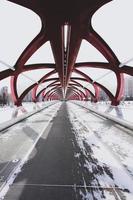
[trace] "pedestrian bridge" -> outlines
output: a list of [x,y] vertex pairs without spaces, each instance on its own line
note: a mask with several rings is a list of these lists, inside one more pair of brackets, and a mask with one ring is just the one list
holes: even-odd
[[0,199],[15,200],[24,199],[22,200],[37,199],[61,199],[65,200],[82,199],[129,199],[133,199],[133,189],[132,185],[133,179],[133,168],[132,170],[133,158],[132,146],[133,140],[133,127],[131,122],[125,121],[121,118],[128,115],[123,112],[126,106],[122,106],[116,111],[112,113],[108,112],[108,105],[96,105],[85,102],[75,101],[63,102],[55,101],[44,106],[33,112],[28,113],[6,122],[1,125],[0,146],[0,175],[1,179],[0,190]]
[[130,0],[123,1],[117,0],[66,0],[62,1],[40,0],[36,1],[30,0],[4,0],[0,2],[0,24],[1,28],[0,37],[0,199],[11,200],[98,200],[106,199],[109,200],[133,200],[133,152],[132,148],[133,140],[133,121],[132,117],[133,103],[133,60],[132,55],[133,49],[132,44],[133,32],[131,24],[133,2]]

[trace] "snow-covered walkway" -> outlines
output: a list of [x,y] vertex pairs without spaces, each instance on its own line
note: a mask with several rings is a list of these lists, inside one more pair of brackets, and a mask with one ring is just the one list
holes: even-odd
[[[45,196],[47,200],[53,198],[52,191],[54,194],[54,198],[58,200],[62,199],[67,200],[133,200],[133,149],[132,151],[133,137],[129,131],[112,121],[99,116],[82,107],[71,102],[56,104],[10,128],[2,134],[0,136],[0,147],[1,151],[0,156],[1,163],[0,167],[1,175],[1,184],[5,181],[10,171],[22,162],[28,151],[28,162],[20,167],[15,174],[18,173],[22,166],[23,166],[22,172],[18,174],[16,180],[14,174],[9,181],[9,185],[15,179],[15,180],[4,199],[11,200],[11,199],[16,200],[21,199],[25,200],[34,199],[36,200],[39,194],[39,200],[43,200]],[[49,122],[51,123],[48,130],[44,131]],[[0,193],[2,198],[3,193]],[[33,150],[30,155],[31,149]]]
[[[118,199],[133,199],[133,150],[132,146],[133,142],[133,137],[124,132],[125,131],[121,129],[115,123],[105,119],[101,118],[78,106],[72,103],[68,103],[68,109],[71,122],[73,126],[73,131],[75,135],[76,141],[74,145],[78,150],[75,154],[79,167],[77,170],[82,174],[82,180],[84,181],[84,185],[99,186],[103,187],[121,188],[126,191],[130,191],[132,193],[117,191]],[[80,191],[84,199],[94,199],[94,196],[99,200],[104,198],[109,200],[114,199],[111,194],[109,194],[105,189],[104,193],[103,190],[94,191],[93,197],[91,193],[87,192],[87,187],[86,192],[83,190]],[[92,178],[86,178],[90,176]]]

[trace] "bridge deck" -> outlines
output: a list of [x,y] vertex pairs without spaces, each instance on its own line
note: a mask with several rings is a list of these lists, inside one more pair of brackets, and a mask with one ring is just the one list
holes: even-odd
[[[97,199],[110,199],[114,200],[121,199],[127,199],[128,193],[128,189],[126,186],[120,189],[118,182],[114,177],[113,171],[122,173],[127,179],[128,177],[127,172],[124,172],[122,167],[115,163],[110,165],[111,162],[106,161],[109,160],[113,160],[112,155],[108,151],[104,145],[90,130],[87,134],[90,134],[90,144],[86,142],[86,141],[82,135],[86,130],[84,126],[81,132],[79,137],[78,135],[79,130],[76,130],[70,121],[71,116],[70,115],[71,110],[68,104],[63,103],[58,111],[56,116],[53,119],[38,141],[29,158],[27,162],[23,167],[21,172],[20,172],[12,185],[11,185],[9,190],[4,199],[9,200],[45,200],[79,200],[86,199],[84,200]],[[110,157],[105,158],[106,163],[103,162],[104,158],[100,157],[104,155],[106,149],[107,153]],[[79,122],[74,116],[73,118],[77,123],[81,123],[79,119]],[[107,181],[110,184],[102,184]],[[82,144],[80,147],[80,142]]]
[[[64,199],[74,200],[74,192],[73,188],[61,187],[64,185],[74,185],[74,154],[72,142],[73,141],[72,128],[67,115],[66,105],[62,105],[58,113],[53,122],[52,126],[49,131],[49,126],[47,129],[39,140],[37,144],[30,157],[31,158],[24,167],[22,171],[17,178],[14,183],[6,197],[6,199],[21,199],[26,200],[33,199],[31,200],[51,199],[49,200],[56,199]],[[44,136],[46,135],[46,131],[48,131],[48,135],[47,140]],[[42,186],[46,184],[49,186]]]

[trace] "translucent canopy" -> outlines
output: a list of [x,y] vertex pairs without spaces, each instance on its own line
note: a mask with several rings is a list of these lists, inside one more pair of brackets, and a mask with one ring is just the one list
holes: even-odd
[[[2,60],[12,66],[14,66],[14,65],[21,54],[26,47],[31,41],[39,32],[41,28],[41,22],[39,17],[35,13],[30,10],[16,4],[8,2],[9,1],[3,0],[1,1],[0,2],[0,30],[0,60]],[[4,69],[0,63],[0,71]],[[5,69],[7,68],[6,66]]]
[[8,63],[6,63],[1,60],[0,61],[0,71],[2,71],[6,70],[10,68],[10,66],[6,65]]
[[83,87],[73,86],[76,88],[84,93],[85,93],[85,89],[84,91]]
[[80,83],[82,86],[88,89],[95,95],[95,90],[92,84],[89,83],[85,81],[80,80],[76,80],[76,82]]
[[45,88],[54,81],[49,81],[44,83],[43,83],[38,86],[36,94],[38,95],[40,91],[41,91]]
[[116,75],[112,72],[113,73],[110,73],[106,75],[102,78],[100,78],[97,82],[104,86],[105,87],[115,96],[116,95],[117,85]]
[[58,78],[58,76],[59,78],[58,73],[54,73],[53,75],[49,76],[49,78]]
[[79,73],[72,72],[71,77],[71,78],[80,77],[78,78],[82,78],[84,77],[78,74]]
[[103,55],[94,47],[88,42],[86,40],[82,40],[81,46],[78,54],[76,62],[94,62],[92,61],[97,62],[95,61],[100,62],[107,62],[107,61]]
[[55,63],[51,48],[50,42],[47,42],[37,50],[26,63],[27,64],[43,63]]
[[[40,19],[38,15],[31,11],[31,10],[5,0],[0,1],[0,23],[1,27],[0,36],[0,62],[0,72],[1,72],[14,66],[16,62],[22,53],[32,40],[37,36],[41,29],[42,24]],[[122,64],[128,60],[131,61],[126,65],[133,66],[133,45],[133,29],[131,24],[131,20],[133,17],[132,6],[133,8],[133,0],[115,0],[108,3],[103,6],[93,15],[91,23],[93,28],[105,41],[111,48],[119,59]],[[115,96],[117,88],[117,81],[115,73],[110,70],[101,69],[99,68],[79,67],[78,70],[83,72],[95,81],[101,84],[105,87]],[[53,69],[38,69],[30,71],[24,72],[18,76],[17,83],[17,91],[19,96],[30,86],[38,82],[38,80]],[[90,43],[83,39],[79,51],[76,62],[107,62],[104,56],[94,47]],[[40,63],[55,63],[53,53],[51,47],[50,42],[47,42],[39,48],[29,59],[26,63],[28,65]],[[94,86],[84,81],[79,80],[75,80],[80,83],[85,87],[87,87],[94,95],[95,93]],[[67,44],[67,38],[69,41],[68,29],[69,25],[64,25],[64,40],[65,50],[67,50],[66,46]],[[0,88],[7,85],[8,87],[10,84],[10,78],[0,81]],[[47,82],[38,86],[37,95],[42,89],[42,88],[46,87],[51,82]],[[83,76],[72,71],[71,78],[80,77],[78,78],[83,78]],[[59,78],[58,73],[55,73],[47,78]],[[63,66],[59,66],[56,62],[56,66],[55,70]],[[31,49],[24,54],[27,59],[27,52],[31,51]],[[2,78],[7,77],[2,72]],[[62,73],[63,78],[67,77]],[[61,58],[63,62],[67,62],[63,60],[65,58]],[[7,76],[11,76],[10,72]],[[61,70],[65,73],[65,70]],[[33,44],[34,48],[32,49],[36,48]]]
[[48,87],[50,88],[46,88],[45,93],[46,94],[48,92],[53,88],[55,87]]
[[93,81],[95,81],[101,84],[105,87],[110,90],[113,95],[117,94],[116,93],[117,85],[117,81],[115,73],[113,71],[105,69],[101,69],[87,68],[83,67],[83,68],[78,69],[83,72],[93,79]]
[[39,80],[40,79],[49,72],[53,70],[49,69],[40,69],[38,70],[39,69],[35,70],[24,72],[18,76],[17,82],[17,86],[18,96],[20,96],[24,91],[26,89],[35,83],[37,83]]
[[[116,1],[112,1],[109,3],[100,8],[94,15],[92,19],[92,25],[95,30],[100,34],[113,50],[122,63],[123,62],[131,58],[133,58],[133,30],[131,22],[131,19],[133,19],[133,14],[132,10],[133,6],[133,1],[131,0],[114,0]],[[131,64],[133,67],[133,61]]]

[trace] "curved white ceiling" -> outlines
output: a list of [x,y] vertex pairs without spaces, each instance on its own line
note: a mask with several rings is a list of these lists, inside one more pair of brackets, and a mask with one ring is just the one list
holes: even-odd
[[21,73],[18,77],[17,82],[17,88],[18,96],[20,96],[24,91],[26,89],[35,83],[39,81],[39,79],[40,79],[49,72],[53,70],[49,69],[37,69],[35,70],[29,71]]
[[54,58],[53,56],[51,47],[50,42],[47,42],[37,50],[30,58],[26,63],[26,64],[30,64],[43,63],[55,63]]
[[76,62],[107,62],[107,61],[103,55],[94,47],[87,41],[86,40],[82,40],[81,46],[77,57]]
[[80,68],[79,71],[81,71],[88,75],[88,76],[92,78],[92,80],[97,82],[101,84],[105,87],[110,90],[110,91],[115,97],[117,86],[117,81],[115,73],[113,71],[105,69],[98,69],[92,68],[88,68],[82,67],[84,68]]
[[[115,53],[121,62],[123,62],[131,58],[133,58],[133,29],[132,25],[133,13],[133,1],[131,0],[114,0],[100,8],[94,15],[92,19],[92,25],[95,30],[100,34],[109,45]],[[133,60],[131,64],[133,67]]]
[[49,81],[44,83],[43,83],[38,86],[36,94],[38,95],[41,90],[45,88],[54,81]]
[[41,22],[39,16],[30,10],[16,4],[8,2],[9,1],[3,0],[1,1],[0,2],[0,60],[2,60],[12,66],[14,65],[21,54],[26,47],[31,41],[39,32],[41,28]]

